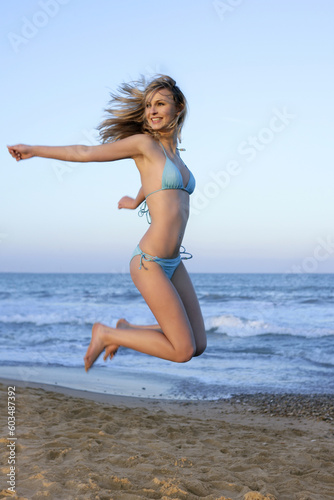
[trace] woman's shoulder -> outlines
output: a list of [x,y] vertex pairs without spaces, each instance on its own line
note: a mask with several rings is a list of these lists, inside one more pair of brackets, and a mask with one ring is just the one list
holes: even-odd
[[159,142],[150,135],[151,134],[143,133],[139,133],[141,134],[136,134],[132,136],[134,140],[138,142],[138,144],[142,144],[147,147],[151,147],[149,146],[156,147],[156,146],[158,143]]
[[136,143],[138,148],[144,156],[150,155],[152,153],[156,152],[159,148],[159,142],[150,135],[148,134],[142,133],[140,134],[136,134],[132,136],[131,135],[131,140],[135,143]]

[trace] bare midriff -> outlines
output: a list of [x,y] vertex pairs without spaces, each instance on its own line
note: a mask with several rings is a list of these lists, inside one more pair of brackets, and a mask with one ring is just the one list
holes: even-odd
[[139,245],[142,251],[157,257],[171,259],[177,257],[181,246],[189,215],[189,194],[183,190],[177,189],[166,189],[153,194],[147,198],[147,204],[151,218],[151,223],[149,228],[140,241]]

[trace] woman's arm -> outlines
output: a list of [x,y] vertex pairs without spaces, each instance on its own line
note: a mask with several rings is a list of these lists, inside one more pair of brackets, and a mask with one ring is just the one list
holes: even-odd
[[144,201],[145,197],[143,192],[143,188],[141,187],[136,197],[137,198],[134,198],[127,196],[122,197],[120,201],[118,203],[118,208],[120,209],[124,208],[129,209],[135,209]]
[[86,154],[87,154],[86,150],[90,146],[83,146],[79,145],[73,146],[33,146],[21,144],[11,146],[7,146],[9,152],[16,161],[27,159],[34,157],[41,157],[60,160],[66,161],[79,162],[83,162]]
[[138,134],[112,143],[108,143],[96,146],[75,145],[71,146],[32,146],[21,144],[11,146],[7,146],[10,154],[18,161],[34,157],[40,157],[73,162],[100,162],[113,161],[128,158],[133,158],[144,153],[145,148],[152,139],[148,135]]

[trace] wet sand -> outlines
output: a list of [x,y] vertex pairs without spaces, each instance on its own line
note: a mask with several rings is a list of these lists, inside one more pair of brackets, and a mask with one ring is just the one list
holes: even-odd
[[[114,396],[38,384],[2,380],[0,385],[1,401],[1,473],[2,477],[0,498],[78,500],[86,499],[105,500],[167,499],[250,500],[332,500],[334,489],[334,396],[273,395],[237,396],[229,400],[213,401],[174,401]],[[15,494],[11,493],[6,485],[10,452],[7,424],[7,388],[10,384],[16,386],[15,413]]]

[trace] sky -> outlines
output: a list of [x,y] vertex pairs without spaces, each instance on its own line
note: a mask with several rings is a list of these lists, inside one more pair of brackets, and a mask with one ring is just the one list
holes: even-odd
[[132,160],[85,164],[66,163],[48,159],[36,158],[16,163],[5,146],[19,143],[53,145],[98,144],[97,126],[103,119],[110,92],[116,91],[120,84],[161,73],[172,76],[185,94],[189,104],[189,115],[183,130],[182,157],[195,176],[197,187],[191,198],[191,214],[183,245],[195,256],[185,264],[190,272],[334,273],[334,168],[333,164],[334,86],[334,2],[327,0],[141,0],[18,0],[0,3],[0,20],[2,77],[0,83],[1,114],[0,181],[0,272],[128,272],[131,254],[147,228],[146,219],[137,217],[137,211],[117,210],[117,202],[123,195],[135,196],[140,186],[139,174]]

